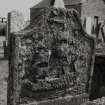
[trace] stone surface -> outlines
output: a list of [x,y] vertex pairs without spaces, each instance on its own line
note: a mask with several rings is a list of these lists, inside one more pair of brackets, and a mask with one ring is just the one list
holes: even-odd
[[88,16],[94,18],[94,16],[99,16],[99,20],[101,20],[101,21],[105,19],[105,4],[104,0],[99,0],[101,1],[97,0],[92,1],[94,0],[88,0],[88,1],[82,4],[81,6],[82,8],[81,7],[81,12],[82,18],[84,16]]
[[0,60],[0,105],[7,105],[7,85],[8,71],[8,61],[4,60]]
[[[8,98],[9,96],[9,101],[11,105],[15,105],[20,103],[31,101],[29,102],[38,101],[51,99],[53,100],[60,97],[64,96],[68,94],[69,96],[73,95],[74,96],[85,93],[89,90],[89,85],[91,81],[90,75],[91,77],[91,75],[94,58],[94,40],[92,39],[88,36],[84,32],[82,28],[80,20],[78,17],[78,13],[74,10],[67,10],[54,8],[50,7],[52,8],[42,8],[40,12],[40,13],[35,20],[34,26],[30,29],[28,30],[24,30],[19,33],[18,34],[11,37],[11,48],[10,65],[9,87],[8,89],[9,93]],[[10,91],[9,91],[12,87],[14,89]],[[63,100],[59,101],[63,103]],[[28,100],[23,100],[26,99]],[[52,105],[54,104],[53,102]]]
[[9,13],[8,14],[8,28],[10,29],[10,33],[16,32],[22,30],[24,27],[23,28],[24,24],[24,17],[22,13],[21,12],[13,11]]
[[27,104],[25,103],[20,105],[80,105],[85,102],[89,101],[89,96],[87,94],[83,94],[81,95],[76,96],[72,96],[68,95],[70,96],[61,97],[51,100],[46,100],[38,102],[34,102]]
[[95,100],[86,102],[83,104],[81,105],[105,105],[105,97],[101,97],[103,98],[99,98]]
[[17,11],[12,11],[8,13],[7,22],[7,34],[6,32],[7,36],[8,43],[7,41],[8,45],[9,48],[10,44],[9,46],[10,42],[9,44],[10,41],[10,38],[12,34],[13,33],[17,32],[25,28],[24,24],[25,25],[24,17],[22,13]]

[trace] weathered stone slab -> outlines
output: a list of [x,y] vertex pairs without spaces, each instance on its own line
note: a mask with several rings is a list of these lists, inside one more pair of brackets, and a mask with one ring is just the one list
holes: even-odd
[[17,11],[13,11],[9,13],[8,14],[8,23],[7,21],[8,25],[8,30],[10,33],[17,32],[23,29],[24,27],[24,17],[22,13]]
[[[54,105],[58,105],[65,102],[65,105],[70,105],[68,104],[70,103],[64,101],[67,94],[70,98],[70,96],[74,96],[79,95],[85,93],[89,93],[89,89],[90,85],[94,59],[94,40],[91,38],[83,31],[81,23],[79,17],[78,19],[78,14],[75,10],[71,10],[52,8],[53,7],[49,8],[43,8],[40,12],[40,16],[39,14],[35,20],[35,22],[34,27],[28,30],[24,30],[18,33],[12,38],[13,46],[12,57],[11,55],[12,61],[11,65],[13,72],[12,71],[10,75],[11,75],[13,84],[12,85],[14,89],[11,94],[12,98],[12,105],[18,105],[25,102],[28,103],[29,100],[31,104],[34,101],[38,102],[42,102],[40,101],[51,99],[50,104]],[[56,99],[60,97],[65,97],[59,101],[61,102],[56,101],[58,102],[54,103],[55,98]],[[45,103],[41,103],[38,105],[49,105],[47,100]]]

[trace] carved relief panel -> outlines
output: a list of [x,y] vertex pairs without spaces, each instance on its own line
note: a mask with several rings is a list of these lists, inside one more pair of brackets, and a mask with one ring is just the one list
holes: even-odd
[[[20,53],[20,60],[22,61],[21,65],[22,65],[20,72],[18,72],[21,78],[20,77],[21,85],[20,96],[21,98],[28,97],[33,97],[37,100],[41,100],[40,99],[52,97],[53,98],[56,96],[61,96],[68,93],[71,95],[75,95],[85,93],[88,86],[89,85],[90,77],[92,69],[94,50],[94,40],[87,36],[84,32],[82,28],[80,20],[78,17],[78,13],[74,10],[68,10],[52,8],[45,8],[40,11],[40,14],[36,20],[34,27],[30,32],[25,34],[24,36],[20,38],[20,47],[19,45]],[[75,92],[73,91],[76,90]]]

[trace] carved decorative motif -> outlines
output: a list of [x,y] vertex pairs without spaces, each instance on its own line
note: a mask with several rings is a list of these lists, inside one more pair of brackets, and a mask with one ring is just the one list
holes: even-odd
[[75,10],[68,10],[52,8],[45,8],[40,11],[40,13],[37,17],[36,22],[33,29],[29,33],[27,32],[23,37],[22,35],[17,43],[17,49],[19,50],[19,54],[18,59],[19,59],[18,66],[16,67],[18,70],[18,78],[20,82],[21,86],[21,90],[20,95],[21,98],[28,97],[34,97],[34,98],[39,100],[45,98],[52,98],[64,95],[64,94],[68,93],[72,95],[80,94],[85,93],[89,83],[92,67],[93,58],[92,58],[94,50],[94,43],[93,39],[89,38],[83,30],[81,24],[78,14]]

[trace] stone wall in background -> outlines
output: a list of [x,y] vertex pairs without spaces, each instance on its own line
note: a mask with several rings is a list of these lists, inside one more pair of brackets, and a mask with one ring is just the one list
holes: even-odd
[[82,5],[81,12],[81,16],[84,17],[85,16],[86,17],[90,17],[94,18],[94,16],[98,16],[99,18],[99,20],[105,20],[105,4],[104,0],[93,0],[95,1],[91,0],[87,0],[87,2],[82,3],[81,7]]

